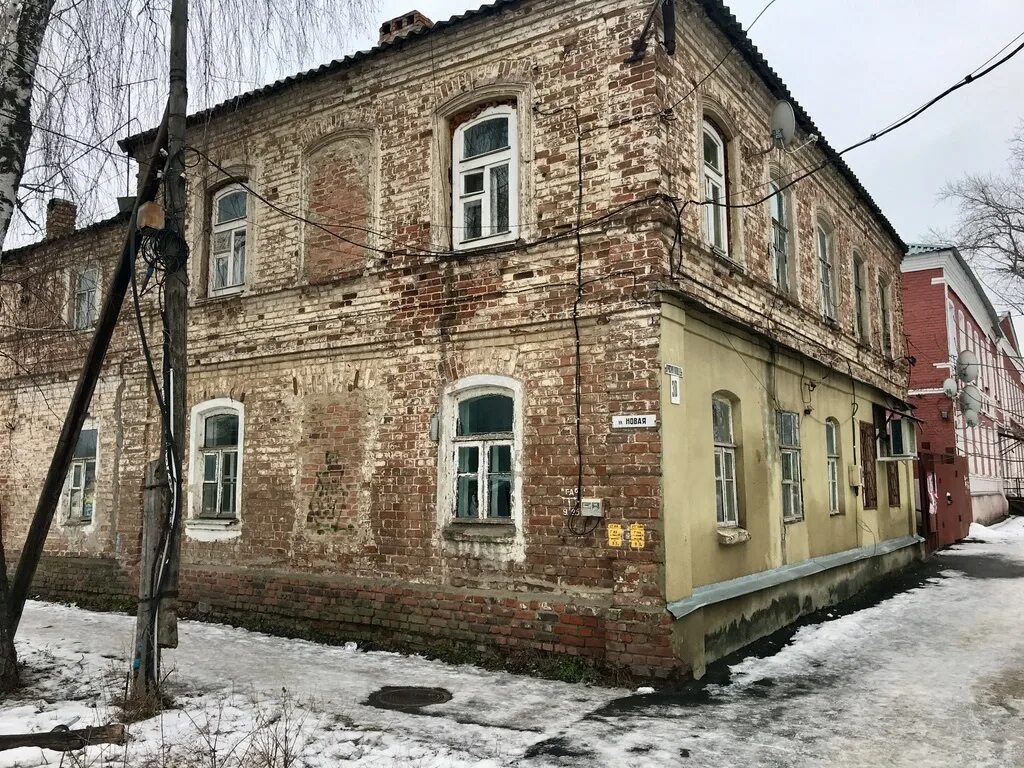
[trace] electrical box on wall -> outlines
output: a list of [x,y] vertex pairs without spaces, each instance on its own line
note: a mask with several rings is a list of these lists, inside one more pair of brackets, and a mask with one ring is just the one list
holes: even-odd
[[582,498],[580,509],[580,514],[585,517],[603,517],[603,499],[597,498]]
[[861,466],[857,464],[849,464],[848,468],[849,484],[851,488],[860,488],[863,483],[863,479]]

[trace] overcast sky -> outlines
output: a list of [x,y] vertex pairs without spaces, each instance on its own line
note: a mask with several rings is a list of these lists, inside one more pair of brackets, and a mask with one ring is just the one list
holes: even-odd
[[[836,150],[841,149],[880,129],[971,72],[1024,29],[1024,0],[776,0],[748,34]],[[1024,52],[985,78],[957,92],[897,132],[844,157],[907,243],[923,239],[930,228],[948,228],[955,212],[936,198],[944,182],[970,172],[997,172],[1006,166],[1008,141],[1024,113],[1024,56]],[[460,0],[380,0],[378,18],[358,47],[374,45],[379,22],[416,8],[437,22],[482,4]],[[746,29],[768,0],[733,0],[727,4]]]

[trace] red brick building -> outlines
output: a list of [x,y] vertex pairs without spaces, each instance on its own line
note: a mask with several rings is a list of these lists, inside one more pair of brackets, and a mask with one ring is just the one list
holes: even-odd
[[[917,363],[911,371],[910,400],[920,418],[918,481],[920,522],[932,548],[966,537],[971,520],[986,524],[1006,515],[1010,498],[1019,498],[1021,493],[1021,410],[1024,394],[1021,358],[1010,316],[997,314],[980,283],[956,248],[941,246],[912,246],[902,264],[905,323],[909,348]],[[984,396],[978,426],[967,426],[957,402],[943,392],[943,382],[954,375],[957,355],[965,349],[974,352],[981,362],[977,385]]]
[[[238,97],[188,118],[190,248],[188,496],[180,592],[186,612],[282,632],[373,641],[441,652],[573,657],[642,674],[700,673],[706,663],[917,558],[908,456],[892,456],[873,416],[904,411],[908,369],[897,280],[905,246],[861,184],[795,101],[800,153],[770,150],[772,111],[789,92],[720,1],[678,3],[674,31],[658,16],[644,57],[634,53],[653,4],[648,0],[502,0],[436,25],[413,13],[384,24],[380,46]],[[0,358],[0,497],[6,546],[19,547],[124,224],[117,219],[5,254],[5,348],[18,354]],[[148,387],[131,305],[125,307],[36,586],[40,594],[106,605],[130,597],[138,568],[140,503],[145,466],[161,448],[158,410]],[[140,301],[148,339],[160,338],[159,274]],[[123,142],[133,157],[147,158],[150,133]],[[790,186],[810,162],[824,170]]]

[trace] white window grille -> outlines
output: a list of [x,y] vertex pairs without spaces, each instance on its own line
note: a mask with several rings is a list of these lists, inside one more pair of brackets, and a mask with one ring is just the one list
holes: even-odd
[[68,507],[67,516],[69,520],[87,522],[92,521],[95,511],[97,438],[98,434],[97,429],[82,429],[74,451],[68,479]]
[[717,396],[712,398],[712,409],[717,522],[719,526],[735,526],[739,525],[736,483],[736,446],[734,438],[732,403],[727,399]]
[[81,330],[91,328],[95,324],[98,314],[99,286],[100,273],[98,267],[89,266],[75,269],[72,273],[70,326],[74,329]]
[[219,191],[212,199],[212,237],[210,253],[210,272],[209,283],[211,295],[236,292],[244,287],[246,276],[248,192],[240,185],[231,185]]
[[837,420],[829,418],[825,423],[826,445],[828,506],[830,514],[839,514],[841,510],[840,503],[840,484],[839,480],[840,474],[840,429]]
[[728,193],[725,142],[721,132],[709,121],[705,119],[702,132],[704,195],[704,234],[706,242],[718,253],[727,257],[729,251],[728,234],[727,199]]
[[480,247],[515,240],[519,225],[518,164],[516,159],[517,137],[517,120],[515,107],[502,105],[486,109],[479,116],[459,126],[453,134],[452,156],[454,160],[452,179],[453,243],[456,248]]
[[789,194],[788,190],[784,190],[778,180],[773,178],[770,183],[770,207],[772,227],[774,270],[775,285],[783,292],[790,292],[790,257]]
[[514,500],[516,450],[514,433],[515,403],[512,395],[500,393],[469,394],[458,401],[455,431],[452,441],[455,471],[454,475],[454,517],[458,520],[486,519],[511,520]]
[[795,521],[803,518],[802,492],[802,479],[799,414],[791,412],[778,411],[777,416],[777,430],[781,462],[781,475],[783,510],[783,518],[787,521]]

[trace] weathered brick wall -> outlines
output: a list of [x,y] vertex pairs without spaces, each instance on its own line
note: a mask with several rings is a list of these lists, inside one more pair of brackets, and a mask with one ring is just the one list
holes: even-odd
[[940,388],[951,371],[947,368],[937,368],[935,364],[948,364],[950,360],[946,305],[946,288],[944,282],[933,283],[934,278],[942,278],[942,269],[937,268],[903,274],[904,320],[910,353],[916,358],[917,362],[911,373],[909,389],[925,389]]

